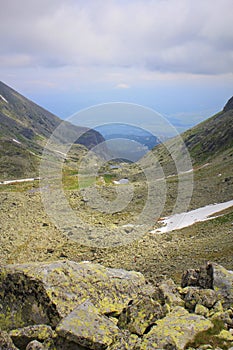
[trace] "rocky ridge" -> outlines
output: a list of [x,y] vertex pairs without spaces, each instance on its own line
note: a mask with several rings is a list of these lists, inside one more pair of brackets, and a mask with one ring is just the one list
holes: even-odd
[[182,277],[181,286],[176,285],[171,279],[161,281],[156,285],[149,284],[140,272],[109,268],[86,261],[79,263],[65,260],[53,262],[2,266],[0,273],[0,349],[40,350],[113,349],[119,350],[128,349],[142,350],[153,349],[168,349],[172,350],[193,349],[205,350],[210,349],[233,349],[233,273],[214,263],[208,263],[200,268],[186,271]]

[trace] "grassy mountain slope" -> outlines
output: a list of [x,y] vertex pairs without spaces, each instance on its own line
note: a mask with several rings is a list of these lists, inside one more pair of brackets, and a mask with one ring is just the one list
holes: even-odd
[[[187,148],[192,162],[194,179],[194,186],[192,199],[190,209],[197,208],[209,204],[231,200],[233,191],[233,178],[232,174],[233,162],[233,130],[232,126],[233,118],[233,98],[231,98],[221,112],[211,117],[203,122],[183,133],[181,136]],[[168,140],[165,144],[157,145],[153,151],[163,168],[165,176],[173,175],[173,177],[167,179],[168,192],[171,197],[176,197],[178,179],[175,175],[177,172],[176,166],[167,149],[169,148],[174,150],[179,142],[177,138]],[[174,204],[171,200],[167,208]]]
[[[44,145],[49,137],[61,122],[61,119],[37,105],[0,81],[0,172],[0,178],[5,178],[28,177],[36,174],[38,166],[40,154],[42,153]],[[94,130],[89,130],[85,128],[75,126],[65,121],[64,126],[63,134],[59,135],[60,140],[64,141],[64,134],[75,138],[77,143],[81,144],[89,148],[96,145],[104,140],[100,134]]]
[[233,108],[228,110],[224,110],[183,134],[184,141],[189,151],[194,163],[201,163],[210,160],[218,155],[222,152],[228,149],[233,147],[233,130],[232,126],[233,118]]

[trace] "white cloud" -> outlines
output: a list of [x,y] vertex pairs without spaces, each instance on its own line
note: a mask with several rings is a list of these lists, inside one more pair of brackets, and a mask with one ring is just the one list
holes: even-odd
[[129,89],[130,87],[130,85],[125,83],[121,83],[117,84],[115,88],[122,89]]
[[141,0],[130,1],[104,0],[87,1],[75,0],[52,0],[48,1],[28,0],[15,1],[11,0],[1,2],[0,25],[0,32],[1,46],[0,51],[1,67],[42,67],[53,68],[65,66],[72,66],[79,69],[114,70],[116,67],[123,70],[132,67],[139,70],[176,73],[205,74],[218,74],[231,73],[233,65],[233,23],[231,14],[233,9],[232,0],[196,0],[153,0],[149,1]]

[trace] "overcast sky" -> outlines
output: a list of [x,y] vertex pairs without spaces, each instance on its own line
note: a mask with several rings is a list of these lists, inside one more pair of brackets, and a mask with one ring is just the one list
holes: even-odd
[[66,117],[82,108],[103,102],[120,101],[135,102],[155,109],[165,115],[182,116],[191,120],[192,116],[208,116],[222,108],[225,103],[233,94],[233,0],[73,0],[0,0],[0,66],[1,80],[61,117]]

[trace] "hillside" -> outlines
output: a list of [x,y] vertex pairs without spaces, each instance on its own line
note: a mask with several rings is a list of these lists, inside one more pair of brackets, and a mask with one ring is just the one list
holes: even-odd
[[222,152],[228,149],[233,147],[233,130],[232,126],[233,118],[233,98],[231,98],[224,107],[222,111],[193,128],[187,131],[182,135],[185,143],[191,155],[192,159],[194,163],[200,163],[207,160],[211,160],[211,158],[215,157]]
[[[8,178],[27,177],[37,174],[37,170],[41,152],[43,151],[43,147],[49,137],[61,122],[61,119],[26,98],[0,81],[0,163],[1,167],[0,174],[0,178]],[[83,145],[88,148],[98,144],[104,140],[102,136],[94,130],[89,130],[85,128],[75,126],[65,121],[63,130],[65,135],[76,136],[76,142]],[[60,135],[61,142],[64,138],[64,135]],[[79,139],[77,136],[85,132]]]

